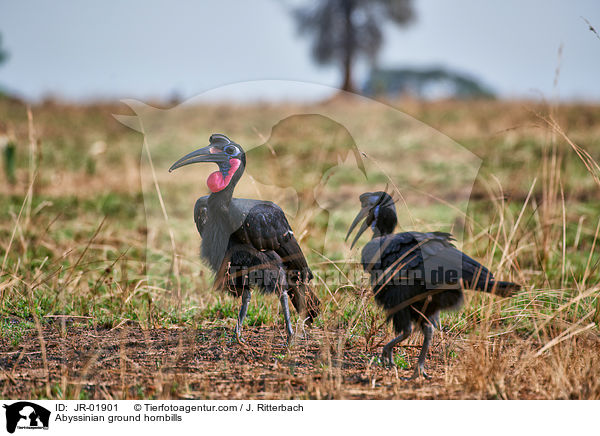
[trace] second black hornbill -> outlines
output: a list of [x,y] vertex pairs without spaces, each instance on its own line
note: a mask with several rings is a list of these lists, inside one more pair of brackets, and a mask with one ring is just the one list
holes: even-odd
[[363,247],[361,258],[362,267],[369,274],[375,299],[387,312],[393,323],[397,336],[383,347],[382,357],[385,365],[393,366],[393,347],[409,337],[414,324],[420,328],[425,337],[412,378],[422,376],[429,378],[423,367],[433,333],[433,327],[439,327],[439,311],[459,307],[463,300],[463,288],[496,293],[502,296],[508,296],[514,291],[520,289],[519,285],[511,282],[497,281],[488,269],[454,247],[452,234],[441,232],[407,232],[393,234],[397,221],[395,205],[391,196],[384,191],[363,193],[360,197],[361,209],[348,230],[347,239],[359,222],[363,221],[353,242],[352,248],[363,232],[371,226],[374,237]]
[[242,303],[235,329],[238,340],[242,341],[242,327],[251,297],[251,289],[255,287],[264,292],[278,294],[282,308],[287,330],[288,344],[295,334],[291,324],[288,299],[309,324],[318,315],[320,302],[308,283],[314,277],[282,209],[272,202],[259,200],[233,198],[233,192],[244,171],[246,164],[246,155],[241,146],[222,134],[212,134],[209,140],[210,145],[188,154],[173,164],[169,171],[194,163],[210,162],[218,164],[218,170],[208,176],[207,185],[212,194],[197,200],[194,210],[194,220],[202,239],[201,254],[216,274],[215,287],[227,290],[237,296],[242,296]]

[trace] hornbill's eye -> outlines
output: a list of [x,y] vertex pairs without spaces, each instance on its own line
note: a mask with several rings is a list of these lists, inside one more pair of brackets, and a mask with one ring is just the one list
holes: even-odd
[[224,152],[230,155],[234,155],[237,153],[237,149],[235,146],[229,145],[224,148]]

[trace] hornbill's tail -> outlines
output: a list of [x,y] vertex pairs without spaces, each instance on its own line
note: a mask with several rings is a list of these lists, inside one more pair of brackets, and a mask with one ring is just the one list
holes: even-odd
[[476,289],[481,291],[488,292],[495,294],[502,297],[509,297],[521,289],[521,285],[508,281],[498,281],[494,280],[492,281],[486,282],[484,286],[477,286]]
[[492,284],[492,292],[503,297],[508,297],[521,290],[521,285],[513,282],[507,281],[494,281]]

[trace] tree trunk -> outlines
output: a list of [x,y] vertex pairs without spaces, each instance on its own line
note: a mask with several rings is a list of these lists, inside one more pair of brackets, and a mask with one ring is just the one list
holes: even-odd
[[345,39],[343,59],[343,73],[344,75],[341,90],[349,92],[355,92],[355,88],[353,83],[352,74],[355,41],[354,28],[352,20],[352,16],[354,8],[354,0],[343,0],[343,4],[345,23],[345,33],[344,37]]
[[355,90],[352,78],[352,61],[351,56],[346,55],[344,59],[343,70],[344,68],[344,76],[342,85],[341,90],[354,93]]

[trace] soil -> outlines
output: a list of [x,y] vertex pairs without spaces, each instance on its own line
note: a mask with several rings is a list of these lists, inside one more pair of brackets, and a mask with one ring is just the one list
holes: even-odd
[[0,376],[1,395],[5,398],[49,398],[126,399],[132,398],[239,399],[410,399],[465,398],[465,394],[458,394],[456,386],[448,388],[448,365],[440,360],[440,346],[433,345],[426,365],[431,379],[401,380],[402,376],[410,376],[419,348],[416,344],[401,348],[410,367],[405,369],[384,368],[379,362],[380,345],[369,352],[365,351],[364,341],[355,345],[347,343],[340,354],[339,338],[344,332],[329,332],[312,327],[288,349],[282,331],[276,327],[246,327],[244,331],[245,344],[239,344],[228,326],[208,326],[198,330],[184,328],[143,330],[135,325],[110,329],[63,323],[43,327],[44,357],[37,333],[23,338],[18,348],[6,351],[8,347],[0,343],[0,365],[3,370]]

